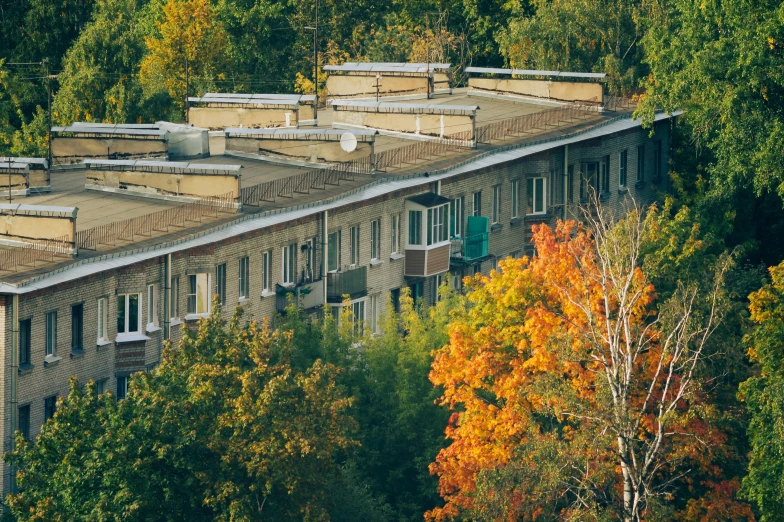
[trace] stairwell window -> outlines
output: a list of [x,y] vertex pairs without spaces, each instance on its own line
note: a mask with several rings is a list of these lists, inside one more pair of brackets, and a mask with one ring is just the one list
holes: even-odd
[[546,210],[546,179],[543,177],[527,178],[527,215],[545,214]]
[[371,222],[371,259],[375,260],[379,260],[381,257],[381,219],[377,219]]
[[360,225],[356,225],[350,228],[350,265],[358,265],[360,262]]
[[292,285],[295,283],[296,275],[296,266],[297,244],[294,243],[282,248],[282,285]]
[[519,202],[520,182],[519,178],[511,181],[511,218],[514,219],[519,217]]
[[55,357],[57,354],[57,311],[51,311],[46,314],[46,356]]
[[452,200],[450,204],[450,231],[452,237],[463,237],[463,223],[464,219],[463,212],[463,198],[459,197]]
[[335,272],[339,270],[341,261],[341,231],[339,230],[328,235],[328,272]]
[[83,334],[83,313],[84,309],[83,304],[79,303],[79,304],[72,305],[71,310],[72,311],[71,318],[71,349],[72,353],[76,352],[76,353],[84,351]]
[[118,334],[124,334],[139,333],[141,330],[141,294],[133,293],[135,294],[119,294],[117,300],[117,330]]
[[147,329],[157,327],[158,323],[157,308],[157,292],[156,285],[152,284],[147,286]]
[[226,305],[226,264],[224,263],[216,266],[216,294],[218,295],[219,301],[221,305]]
[[391,253],[396,253],[400,252],[400,215],[393,215],[391,219]]
[[99,298],[97,302],[97,343],[102,343],[108,340],[107,328],[108,316],[108,300],[105,298]]
[[201,273],[188,276],[187,312],[190,315],[204,315],[209,313],[210,297],[209,293],[210,283],[210,278],[208,273]]
[[262,253],[262,293],[266,292],[270,292],[272,287],[272,249]]
[[239,268],[238,295],[238,299],[247,299],[249,295],[249,258],[246,256],[239,259]]

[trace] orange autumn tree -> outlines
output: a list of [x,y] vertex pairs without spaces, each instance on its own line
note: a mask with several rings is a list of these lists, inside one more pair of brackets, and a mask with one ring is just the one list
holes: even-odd
[[[731,259],[723,258],[709,275],[710,285],[682,283],[670,299],[658,304],[654,288],[641,269],[641,248],[652,221],[635,210],[618,223],[602,213],[586,213],[586,225],[560,221],[555,232],[545,225],[533,229],[537,255],[530,259],[507,259],[488,277],[477,275],[470,285],[468,311],[454,319],[449,331],[450,343],[436,354],[431,375],[432,383],[444,387],[442,402],[455,410],[446,434],[452,441],[431,466],[431,472],[439,475],[439,487],[446,504],[426,514],[429,519],[438,521],[462,516],[480,520],[531,520],[578,519],[631,521],[676,518],[668,501],[689,479],[690,470],[710,468],[713,449],[722,445],[725,435],[711,426],[712,406],[704,398],[709,379],[701,368],[711,356],[707,342],[721,320],[724,307],[724,277]],[[746,506],[736,506],[731,508],[753,518]],[[693,513],[706,511],[691,503]]]

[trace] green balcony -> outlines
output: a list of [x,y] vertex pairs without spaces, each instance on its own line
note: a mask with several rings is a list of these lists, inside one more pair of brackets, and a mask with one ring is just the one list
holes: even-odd
[[463,264],[472,263],[489,256],[489,221],[487,217],[477,216],[472,216],[468,218],[468,225],[466,228],[467,235],[461,238],[452,238],[451,243],[452,243],[450,256],[453,264]]

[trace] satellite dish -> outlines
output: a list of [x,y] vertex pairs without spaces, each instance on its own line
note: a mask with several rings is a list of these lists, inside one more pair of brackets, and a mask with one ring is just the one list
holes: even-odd
[[342,135],[340,140],[341,148],[346,152],[352,152],[356,149],[357,145],[357,141],[356,136],[352,133],[348,132],[343,134]]

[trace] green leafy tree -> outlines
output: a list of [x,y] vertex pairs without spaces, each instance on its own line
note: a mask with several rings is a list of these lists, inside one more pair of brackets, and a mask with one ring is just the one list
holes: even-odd
[[237,311],[228,325],[219,319],[220,307],[216,301],[212,317],[200,323],[198,331],[184,330],[184,338],[176,349],[166,347],[161,365],[153,372],[133,376],[128,397],[116,403],[109,393],[99,397],[90,383],[84,392],[74,380],[68,397],[61,401],[57,413],[33,443],[18,439],[18,449],[6,458],[18,468],[17,479],[22,492],[8,498],[12,513],[21,520],[232,520],[273,519],[326,520],[332,478],[340,475],[333,455],[354,445],[351,433],[354,422],[345,414],[351,403],[336,387],[334,367],[317,361],[301,372],[291,366],[291,335],[270,330],[266,324],[241,324],[241,312]]

